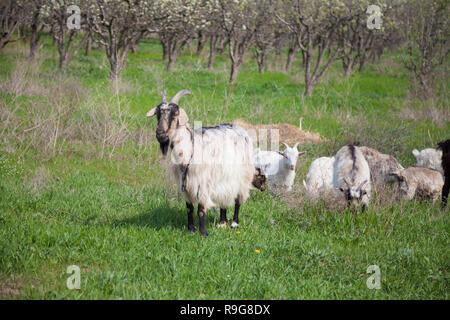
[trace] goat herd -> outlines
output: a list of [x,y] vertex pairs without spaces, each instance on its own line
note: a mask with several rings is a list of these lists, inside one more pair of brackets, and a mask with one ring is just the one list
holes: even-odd
[[[146,117],[157,116],[158,123],[156,134],[163,156],[167,155],[170,148],[171,170],[186,202],[188,219],[188,231],[195,231],[193,216],[194,205],[198,203],[199,229],[202,235],[207,236],[205,221],[206,211],[211,208],[220,207],[220,227],[227,226],[226,208],[234,204],[235,210],[231,227],[238,227],[240,206],[249,198],[249,190],[253,187],[264,190],[267,182],[269,189],[281,188],[288,192],[292,190],[295,176],[295,166],[298,156],[305,154],[297,150],[298,143],[291,148],[286,143],[284,152],[254,150],[252,140],[244,129],[238,125],[224,124],[213,127],[203,127],[195,130],[189,126],[187,113],[178,105],[179,98],[191,92],[182,89],[168,103],[164,92],[162,98],[162,103],[148,112]],[[407,199],[417,198],[429,198],[435,201],[442,192],[442,205],[445,210],[450,184],[450,139],[438,144],[438,149],[412,150],[418,165],[404,169],[395,158],[365,146],[346,145],[339,150],[334,157],[322,157],[314,160],[311,164],[306,179],[303,183],[307,193],[313,196],[317,196],[324,192],[333,191],[341,194],[353,208],[355,213],[361,207],[363,212],[369,204],[372,187],[377,187],[396,182],[401,196]]]

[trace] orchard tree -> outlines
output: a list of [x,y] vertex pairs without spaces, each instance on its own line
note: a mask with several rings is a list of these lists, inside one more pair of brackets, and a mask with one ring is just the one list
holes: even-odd
[[30,35],[29,45],[30,49],[29,58],[31,60],[35,59],[35,58],[44,45],[46,40],[50,34],[46,28],[45,18],[46,16],[44,6],[49,1],[45,0],[23,0],[23,1],[27,14],[24,21],[25,25],[30,27],[31,37]]
[[[293,33],[288,33],[287,38],[288,50],[285,68],[285,71],[288,72],[291,68],[293,62],[296,55],[299,51],[300,49],[297,42],[297,38],[295,34]],[[303,65],[304,61],[302,61]]]
[[337,41],[337,32],[343,23],[352,18],[354,13],[350,12],[343,2],[336,0],[332,1],[322,0],[313,1],[303,0],[284,0],[282,3],[282,9],[277,16],[284,24],[286,24],[294,35],[298,45],[303,52],[304,56],[305,74],[305,90],[304,94],[308,96],[312,95],[313,89],[321,80],[333,62],[340,58],[343,48],[341,44]]
[[117,80],[121,69],[126,66],[127,57],[130,49],[137,42],[148,32],[152,31],[152,24],[155,16],[154,7],[154,2],[149,0],[97,0],[88,2],[91,4],[87,7],[87,21],[91,33],[95,35],[94,39],[104,46],[108,60],[110,64],[110,80]]
[[412,72],[414,76],[419,82],[426,96],[432,95],[433,91],[433,76],[436,69],[443,65],[448,66],[449,42],[449,18],[450,14],[449,7],[449,2],[445,0],[434,0],[426,1],[415,0],[404,3],[404,9],[407,37],[407,55],[404,61],[405,67]]
[[273,48],[276,38],[275,31],[279,29],[280,21],[275,17],[274,12],[274,8],[271,1],[265,0],[261,0],[256,3],[257,17],[256,25],[258,26],[256,30],[255,37],[255,55],[258,66],[259,73],[264,73],[265,69],[267,55],[269,51]]
[[[375,28],[369,28],[367,24],[369,17],[367,13],[367,9],[369,5],[369,1],[359,0],[350,0],[345,3],[348,12],[353,12],[353,16],[342,23],[337,30],[337,38],[340,47],[342,47],[341,59],[344,72],[344,77],[349,78],[357,64],[365,65],[368,51],[371,50],[374,40],[382,31]],[[376,27],[381,29],[381,19],[380,24]]]
[[219,4],[221,9],[222,28],[226,36],[229,40],[229,54],[231,61],[230,83],[234,83],[237,79],[239,71],[244,61],[245,55],[253,44],[258,28],[260,27],[258,17],[258,0],[236,0],[232,1],[226,0],[219,0]]
[[18,38],[14,39],[12,37],[13,34],[19,27],[22,23],[26,13],[24,4],[22,1],[10,0],[3,0],[0,4],[0,50],[4,47],[9,43],[19,40]]
[[214,62],[217,52],[218,48],[217,48],[219,40],[224,38],[224,35],[221,23],[222,19],[221,8],[218,0],[211,0],[205,2],[203,9],[203,16],[202,20],[205,20],[207,26],[204,31],[204,33],[209,40],[210,50],[209,49],[208,70],[214,70]]
[[[85,18],[81,19],[81,13],[85,11],[86,6],[86,2],[81,0],[52,0],[43,6],[43,10],[47,23],[51,28],[54,40],[57,46],[59,55],[59,70],[64,69],[69,61],[73,58],[84,45],[88,39],[89,33],[87,30],[82,35],[82,28],[86,29]],[[68,25],[71,21],[68,20],[77,15],[79,18],[79,25]],[[80,12],[68,10],[71,5],[76,5]],[[70,29],[69,26],[73,26]]]
[[173,70],[177,59],[188,42],[196,37],[199,30],[204,30],[207,26],[207,22],[202,15],[204,4],[202,0],[160,0],[157,1],[156,10],[158,14],[164,17],[160,19],[157,25],[158,32],[163,48],[164,59],[168,61],[167,68],[168,72]]

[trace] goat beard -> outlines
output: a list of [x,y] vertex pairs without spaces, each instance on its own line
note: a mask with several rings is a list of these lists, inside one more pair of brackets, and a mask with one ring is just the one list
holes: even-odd
[[165,142],[160,143],[160,147],[161,151],[165,157],[167,155],[169,146],[169,141]]

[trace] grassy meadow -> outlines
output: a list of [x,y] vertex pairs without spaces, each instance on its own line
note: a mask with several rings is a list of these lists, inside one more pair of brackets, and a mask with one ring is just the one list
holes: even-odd
[[[393,155],[406,167],[416,163],[410,150],[436,146],[436,142],[450,138],[450,114],[447,79],[442,75],[434,96],[426,100],[418,99],[407,72],[401,65],[402,51],[389,52],[362,72],[345,79],[340,63],[335,63],[310,97],[303,97],[304,84],[301,60],[298,56],[290,72],[283,72],[285,51],[282,58],[270,56],[266,73],[260,74],[250,52],[235,85],[229,85],[229,60],[226,54],[217,56],[214,73],[207,70],[207,50],[200,56],[195,55],[195,47],[187,48],[177,62],[175,71],[167,73],[159,40],[142,41],[136,54],[130,53],[126,69],[121,71],[121,82],[114,87],[108,80],[109,64],[103,51],[94,49],[88,58],[81,51],[62,73],[58,72],[57,51],[49,41],[34,62],[27,63],[27,47],[20,43],[9,44],[0,54],[0,299],[450,299],[450,220],[437,203],[396,201],[389,190],[376,194],[367,212],[354,217],[350,211],[341,212],[323,201],[315,203],[305,200],[299,191],[290,196],[272,196],[267,192],[252,191],[250,199],[241,208],[239,230],[215,228],[220,214],[210,211],[207,216],[208,238],[187,232],[185,204],[169,176],[155,137],[156,119],[146,119],[145,113],[161,102],[160,92],[166,88],[169,98],[183,88],[193,92],[179,102],[192,120],[200,120],[205,125],[214,125],[240,118],[253,124],[286,122],[298,126],[302,117],[302,129],[319,133],[328,140],[324,143],[299,146],[308,153],[298,161],[295,189],[300,190],[310,163],[316,157],[333,155],[345,143],[356,141]],[[81,268],[81,290],[69,290],[66,285],[70,264]],[[378,265],[381,273],[381,290],[368,289],[366,282],[370,275],[366,271],[369,265]]]

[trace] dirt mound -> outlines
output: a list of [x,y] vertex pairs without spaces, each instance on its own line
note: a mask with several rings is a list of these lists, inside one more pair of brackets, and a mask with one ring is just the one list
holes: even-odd
[[256,131],[259,138],[259,130],[263,129],[267,130],[268,144],[270,146],[270,139],[271,135],[270,130],[278,129],[279,135],[279,141],[287,143],[291,146],[299,141],[300,145],[307,144],[322,143],[328,140],[324,138],[317,133],[308,131],[304,131],[297,127],[293,125],[287,123],[269,124],[260,124],[254,125],[247,123],[242,119],[237,119],[232,122],[232,124],[236,124],[242,127],[246,130],[252,129]]

